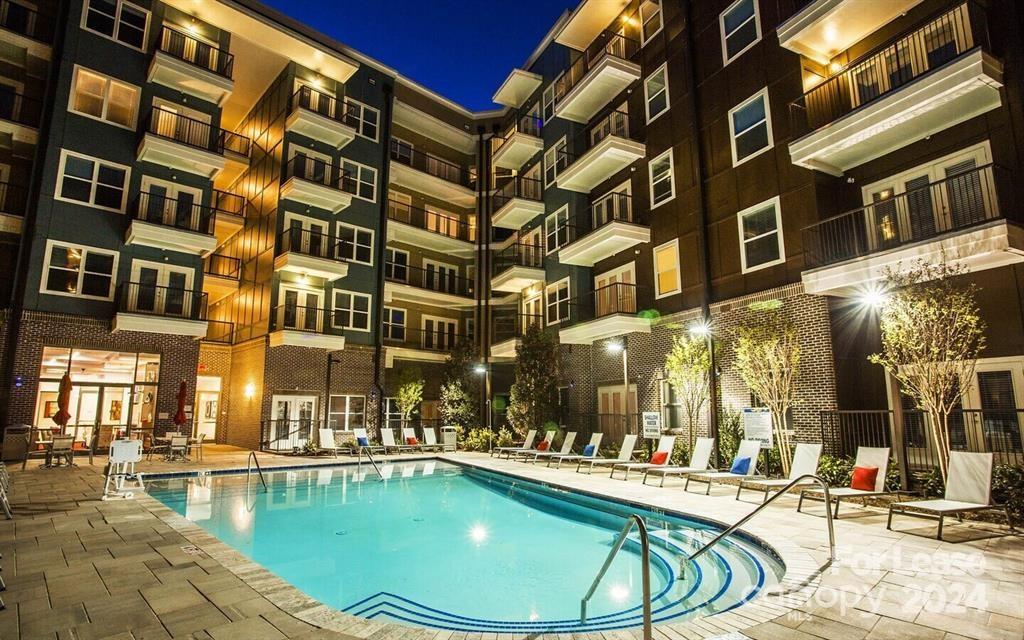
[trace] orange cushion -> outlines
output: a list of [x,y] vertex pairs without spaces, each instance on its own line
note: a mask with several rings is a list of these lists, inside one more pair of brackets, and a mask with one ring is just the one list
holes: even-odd
[[668,458],[668,451],[659,451],[654,453],[653,453],[650,459],[650,463],[654,465],[664,465]]
[[406,440],[406,444],[409,445],[418,445],[418,439],[415,437],[407,437]]
[[537,450],[540,451],[545,451],[549,448],[549,444],[547,440],[542,440],[537,446]]
[[874,491],[878,472],[880,470],[876,467],[854,467],[850,487],[854,489],[866,491]]

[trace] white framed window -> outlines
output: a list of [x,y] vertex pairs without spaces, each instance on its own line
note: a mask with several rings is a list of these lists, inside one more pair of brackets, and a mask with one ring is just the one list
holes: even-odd
[[332,327],[368,332],[370,328],[370,317],[371,295],[337,289],[333,289]]
[[329,399],[329,427],[338,430],[352,430],[358,428],[365,428],[365,413],[366,405],[365,396],[359,395],[331,395]]
[[399,341],[406,341],[407,311],[404,309],[392,307],[384,307],[383,312],[383,319],[382,334],[384,339]]
[[771,124],[768,91],[766,87],[729,111],[729,120],[733,167],[773,147],[773,136]]
[[119,252],[51,240],[47,240],[40,292],[50,294],[104,300],[113,300]]
[[551,186],[555,181],[559,172],[563,170],[567,164],[568,160],[566,153],[567,142],[565,135],[544,152],[544,183],[545,187]]
[[136,128],[140,88],[118,80],[75,64],[68,108],[73,113],[133,130]]
[[557,79],[546,86],[542,93],[542,108],[541,112],[543,121],[542,125],[550,121],[554,114],[555,94]]
[[641,41],[641,46],[645,45],[656,35],[661,32],[663,26],[662,9],[660,0],[644,0],[640,5],[639,9]]
[[347,159],[342,159],[342,168],[348,180],[351,180],[354,186],[354,196],[372,202],[376,202],[377,182],[377,170],[372,167],[351,161]]
[[723,60],[723,66],[729,64],[761,39],[761,29],[759,15],[759,9],[757,0],[737,0],[720,14],[720,30]]
[[150,14],[148,11],[124,0],[85,0],[81,27],[89,31],[139,50],[144,50]]
[[386,250],[385,278],[390,280],[402,282],[407,282],[409,275],[409,252],[404,250],[396,249],[388,247]]
[[548,325],[557,324],[568,319],[569,315],[570,283],[569,278],[567,277],[559,281],[548,285],[545,288],[546,317]]
[[568,205],[564,205],[556,211],[545,218],[544,228],[545,232],[545,245],[546,253],[549,254],[557,250],[568,243]]
[[671,148],[650,161],[649,166],[650,197],[651,209],[655,208],[675,198],[673,150]]
[[337,235],[339,243],[338,251],[340,257],[352,262],[360,263],[373,266],[373,248],[374,230],[342,222],[338,222]]
[[678,237],[653,249],[653,261],[656,298],[661,298],[681,292],[681,279]]
[[663,64],[644,80],[646,120],[649,123],[668,110],[670,106],[669,100],[667,70],[667,64]]
[[346,96],[345,100],[346,108],[345,118],[347,123],[354,127],[358,134],[377,143],[379,134],[380,110]]
[[56,199],[123,213],[126,205],[127,187],[130,174],[130,168],[62,149],[60,159],[56,192]]
[[737,215],[742,273],[746,273],[784,262],[785,258],[780,202],[777,196],[769,200],[739,212]]

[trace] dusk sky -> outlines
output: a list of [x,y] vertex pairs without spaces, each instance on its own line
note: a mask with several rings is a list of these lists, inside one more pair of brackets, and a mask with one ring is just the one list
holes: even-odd
[[511,69],[521,65],[565,9],[575,6],[576,0],[388,0],[356,3],[344,0],[264,0],[271,6],[396,69],[404,75],[473,110],[494,108],[490,98]]

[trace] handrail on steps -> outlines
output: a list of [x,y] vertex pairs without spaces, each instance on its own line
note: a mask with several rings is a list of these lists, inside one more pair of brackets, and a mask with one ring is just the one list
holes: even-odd
[[357,456],[357,465],[361,464],[361,459],[364,449],[368,459],[374,468],[377,474],[380,481],[385,480],[377,464],[373,458],[371,452],[368,448],[359,446]]
[[261,467],[256,456],[256,451],[250,451],[247,464],[247,482],[248,484],[253,463],[255,463],[259,476],[265,490],[267,490],[267,484]]
[[638,531],[641,547],[642,579],[643,598],[642,602],[643,610],[643,640],[652,640],[652,613],[650,575],[650,547],[647,527],[640,515],[635,513],[630,515],[626,523],[618,535],[614,545],[586,594],[581,600],[580,623],[584,624],[586,620],[588,602],[592,597],[615,557],[624,545],[632,528],[636,526]]

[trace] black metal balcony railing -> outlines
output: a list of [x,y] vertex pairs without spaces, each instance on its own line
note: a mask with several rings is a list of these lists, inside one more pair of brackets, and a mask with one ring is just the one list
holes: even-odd
[[19,216],[24,216],[27,205],[27,190],[22,186],[7,182],[0,182],[0,213]]
[[933,238],[951,232],[963,230],[1002,217],[996,182],[1006,180],[993,164],[951,175],[943,180],[896,194],[883,191],[873,203],[841,214],[807,227],[803,231],[806,268],[814,268],[893,249],[908,244]]
[[527,314],[519,312],[505,313],[496,311],[492,317],[491,343],[496,344],[522,336],[528,328],[535,325],[543,326],[543,316],[538,314]]
[[390,200],[388,208],[388,219],[399,222],[440,235],[472,243],[476,238],[476,228],[456,216],[428,210],[398,201]]
[[214,234],[215,216],[215,210],[211,207],[200,204],[188,199],[169,197],[155,193],[144,192],[139,194],[132,208],[132,214],[133,218],[142,222],[175,228],[181,230],[210,235]]
[[631,194],[617,192],[603,196],[589,207],[586,211],[571,217],[564,226],[566,230],[563,247],[583,238],[597,230],[613,222],[622,222],[645,227],[649,225],[647,213],[633,207]]
[[589,74],[591,70],[607,56],[628,60],[632,58],[640,49],[640,45],[637,41],[620,34],[609,31],[603,31],[593,41],[555,82],[555,101],[556,105],[562,100]]
[[48,44],[52,44],[55,32],[55,20],[50,16],[39,12],[22,4],[5,0],[0,0],[0,27],[38,41]]
[[328,422],[320,419],[308,418],[286,420],[265,420],[261,422],[260,451],[285,451],[298,452],[307,442],[311,442],[318,434],[320,429],[328,426]]
[[204,259],[204,275],[213,276],[235,280],[239,280],[241,273],[241,259],[217,253],[212,253]]
[[207,294],[200,290],[192,290],[146,283],[132,282],[124,282],[117,287],[116,308],[119,313],[137,314],[193,320],[205,320],[207,309]]
[[439,324],[432,328],[419,329],[391,323],[382,323],[382,339],[385,344],[390,346],[441,352],[450,352],[467,340],[467,336],[456,331],[456,324]]
[[523,134],[528,136],[539,137],[541,136],[543,121],[539,116],[527,114],[516,118],[501,136],[495,136],[492,145],[492,153],[495,153],[517,134]]
[[545,253],[543,246],[538,244],[514,243],[493,253],[492,264],[492,276],[496,276],[516,266],[543,269]]
[[24,95],[7,86],[0,86],[0,119],[26,126],[35,128],[39,127],[41,120],[42,103],[38,100]]
[[205,341],[224,344],[231,344],[233,340],[234,328],[234,323],[226,321],[212,320],[207,320],[208,326]]
[[790,110],[794,134],[800,136],[825,126],[852,112],[881,98],[948,63],[976,47],[988,48],[989,43],[985,16],[980,6],[969,1],[918,24],[886,44],[860,57],[791,103]]
[[624,138],[630,138],[630,128],[629,113],[615,109],[591,124],[576,138],[574,142],[558,153],[556,159],[559,174],[606,138],[613,136]]
[[338,96],[304,85],[299,87],[291,97],[291,111],[301,108],[347,125],[352,126],[352,118],[356,116],[351,113],[354,107]]
[[511,200],[519,198],[537,201],[541,201],[543,196],[543,184],[540,179],[514,176],[507,179],[496,188],[492,198],[492,210],[497,211]]
[[613,283],[598,288],[568,301],[569,313],[569,319],[571,323],[601,318],[618,314],[636,314],[638,310],[638,288],[636,284],[622,283]]
[[225,78],[232,79],[234,56],[229,52],[169,26],[164,26],[157,41],[156,50]]
[[333,260],[341,262],[345,262],[342,243],[328,234],[309,229],[289,228],[281,232],[278,236],[278,250],[277,255],[292,253]]
[[214,189],[211,198],[212,206],[219,217],[231,217],[246,218],[247,200],[241,195],[217,189]]
[[445,268],[420,268],[388,261],[385,265],[385,277],[388,281],[407,285],[421,289],[467,297],[472,297],[474,288],[472,280],[455,274],[452,270]]
[[315,306],[309,306],[286,302],[274,308],[272,314],[272,330],[288,330],[344,336],[344,330],[340,328],[334,328],[331,324],[331,310]]
[[459,165],[431,154],[416,150],[396,139],[392,138],[390,146],[390,154],[391,160],[411,167],[417,170],[452,183],[467,187],[473,187],[472,176],[468,170]]
[[251,149],[251,142],[249,138],[214,126],[210,123],[199,120],[159,107],[154,106],[145,121],[143,131],[147,134],[174,141],[191,147],[218,154],[232,153],[241,156],[248,157]]
[[358,182],[349,171],[319,159],[297,154],[283,166],[283,177],[285,181],[292,177],[319,184],[336,190],[355,195],[358,190]]

